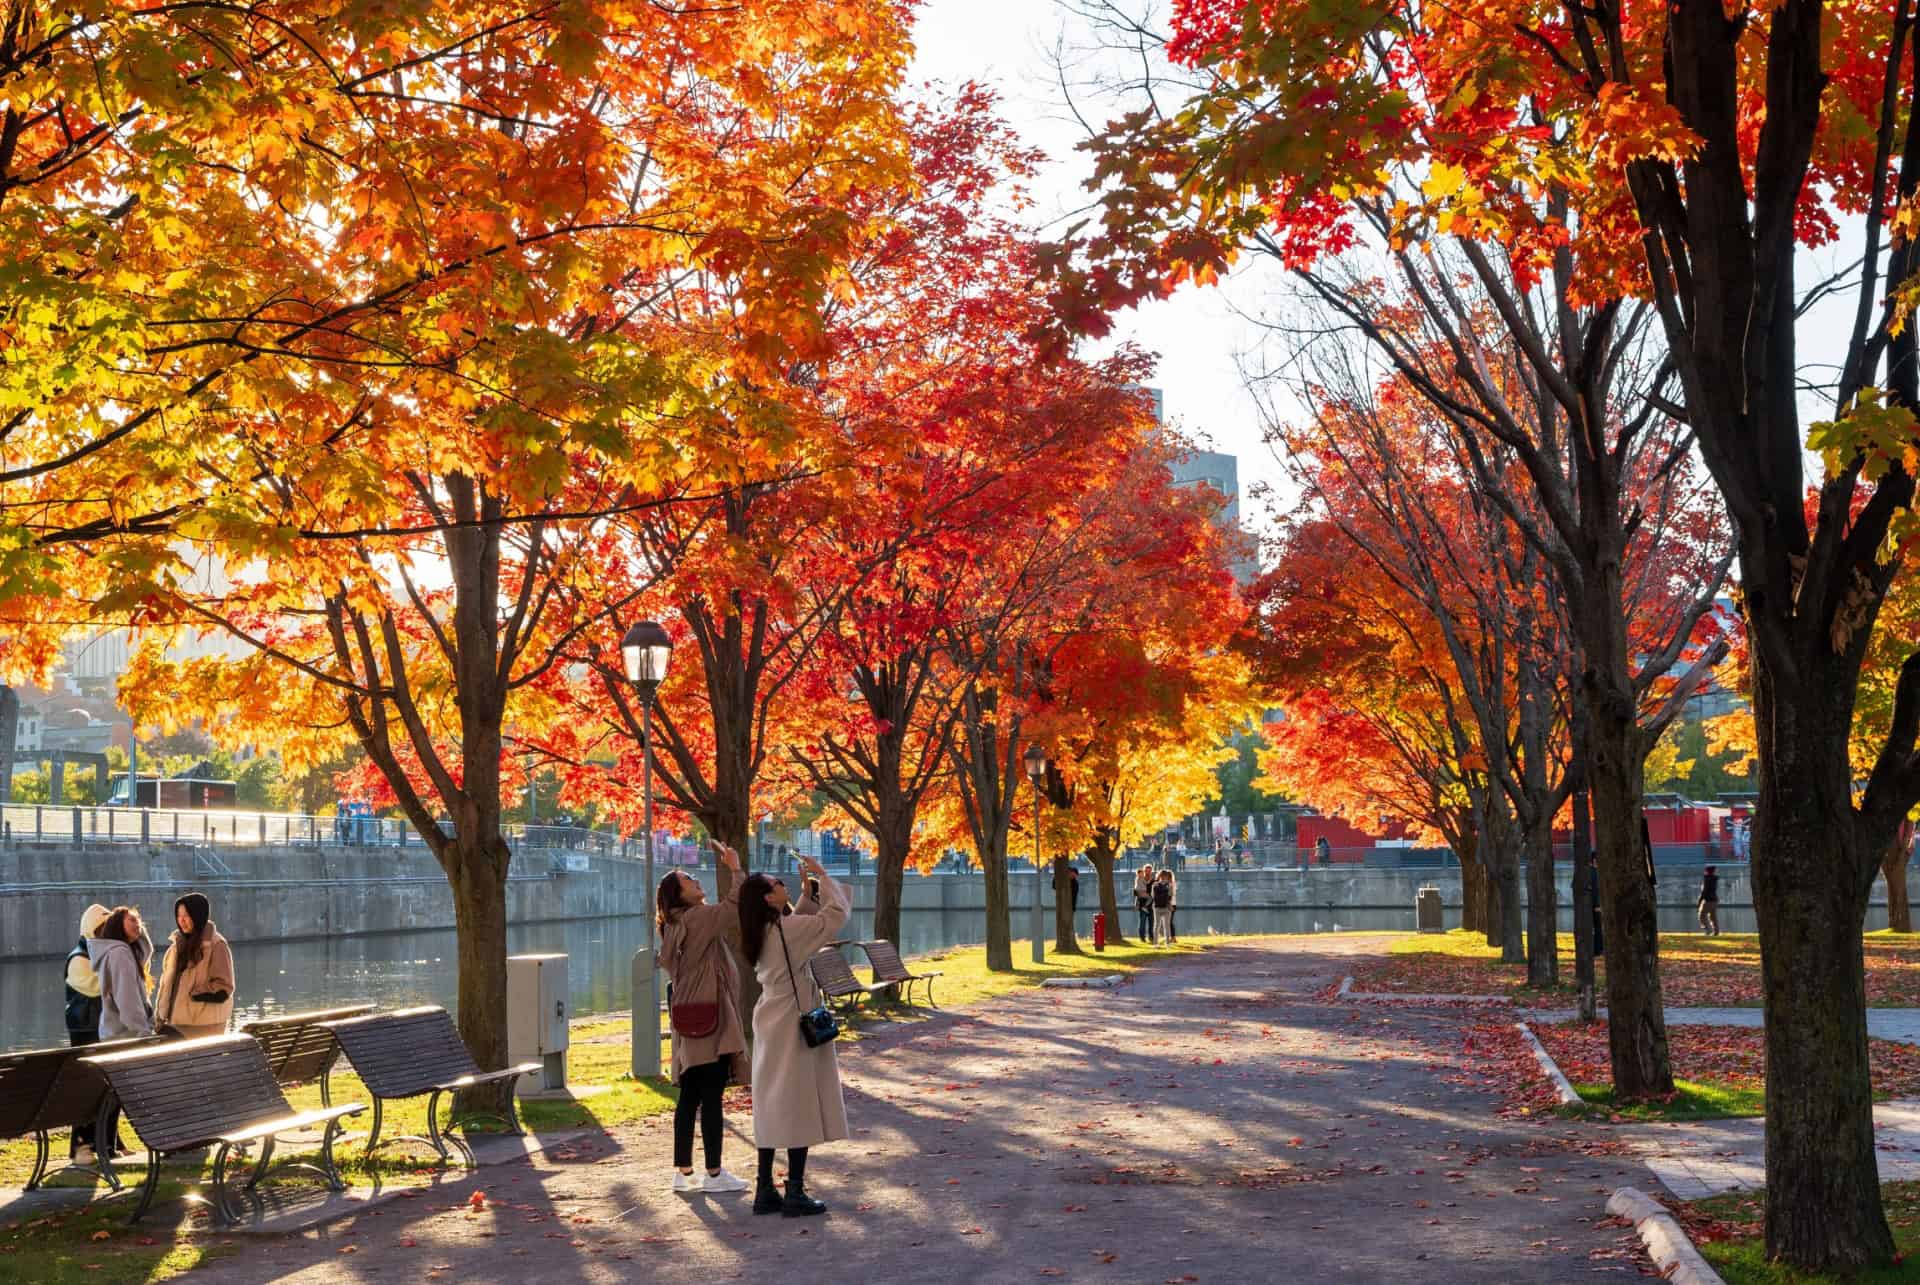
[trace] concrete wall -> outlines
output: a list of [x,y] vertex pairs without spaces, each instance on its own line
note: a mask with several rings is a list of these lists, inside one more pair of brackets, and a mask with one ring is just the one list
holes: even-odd
[[[451,894],[437,865],[424,850],[332,847],[221,847],[212,851],[173,845],[14,845],[0,848],[0,959],[60,956],[71,948],[79,915],[89,902],[136,905],[161,924],[179,894],[195,887],[211,896],[222,931],[235,941],[295,940],[454,927]],[[1180,875],[1180,905],[1190,912],[1219,910],[1222,931],[1297,930],[1290,917],[1261,917],[1260,911],[1333,912],[1326,919],[1353,927],[1410,927],[1416,892],[1430,883],[1441,891],[1450,928],[1459,923],[1459,871],[1333,867],[1302,870],[1190,870]],[[510,923],[557,922],[642,914],[646,901],[642,862],[594,855],[585,871],[556,873],[546,852],[519,856],[506,891]],[[907,877],[903,889],[903,911],[984,915],[985,885],[979,874]],[[1669,932],[1690,927],[1701,869],[1674,865],[1659,869],[1660,925]],[[1722,927],[1729,931],[1753,931],[1750,887],[1745,867],[1722,866]],[[1023,933],[1033,876],[1015,874],[1012,889],[1015,933]],[[865,874],[848,881],[857,914],[872,911],[873,878]],[[1080,909],[1083,926],[1099,906],[1094,874],[1083,867]],[[1570,871],[1563,870],[1558,884],[1562,927],[1570,926]],[[1867,927],[1885,927],[1884,885],[1876,885]],[[1130,911],[1130,876],[1116,873],[1121,911]]]
[[[124,845],[92,847],[17,845],[0,849],[0,959],[62,955],[72,948],[80,913],[91,902],[137,905],[151,921],[164,921],[179,894],[195,888],[210,896],[221,931],[234,940],[286,940],[453,927],[451,890],[432,855],[417,849],[322,847],[221,847],[210,854],[218,867],[190,847]],[[508,919],[514,923],[560,921],[642,913],[645,902],[642,863],[593,856],[586,872],[553,873],[547,852],[517,859],[507,887]]]

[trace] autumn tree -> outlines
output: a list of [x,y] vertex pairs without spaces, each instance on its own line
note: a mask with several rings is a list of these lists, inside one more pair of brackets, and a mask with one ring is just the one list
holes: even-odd
[[[348,381],[311,378],[297,361],[273,361],[279,400],[229,408],[237,423],[269,422],[280,435],[276,449],[248,440],[246,470],[224,500],[174,524],[175,535],[208,541],[227,559],[232,588],[213,597],[174,590],[155,610],[229,632],[253,649],[243,660],[171,668],[151,650],[144,691],[225,719],[260,743],[322,741],[348,728],[448,875],[460,930],[460,1024],[478,1059],[504,1060],[506,845],[500,797],[510,745],[563,713],[540,683],[652,582],[604,595],[600,578],[638,512],[681,502],[693,461],[768,458],[776,423],[726,413],[729,387],[763,378],[818,341],[817,305],[853,227],[809,178],[828,173],[827,192],[863,173],[883,182],[898,152],[891,101],[900,29],[890,6],[817,13],[672,12],[645,6],[601,14],[580,45],[512,25],[468,39],[460,55],[465,87],[409,72],[392,78],[377,110],[483,121],[479,133],[447,131],[467,152],[442,156],[443,136],[422,130],[420,152],[393,155],[390,169],[340,175],[345,196],[407,261],[472,261],[476,268],[437,290],[388,342],[404,358]],[[729,347],[676,315],[635,305],[691,271],[746,281],[731,299],[752,325]],[[394,215],[399,197],[442,206],[429,236]]]

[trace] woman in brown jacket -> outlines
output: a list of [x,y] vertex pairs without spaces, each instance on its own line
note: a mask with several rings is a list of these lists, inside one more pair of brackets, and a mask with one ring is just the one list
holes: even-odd
[[157,1023],[189,1038],[225,1034],[234,1005],[235,973],[230,947],[210,919],[210,902],[205,895],[193,891],[175,901],[176,930],[172,933],[158,988]]
[[[702,1021],[689,1033],[673,1029],[671,1073],[680,1090],[674,1120],[674,1192],[680,1194],[742,1192],[748,1184],[722,1167],[723,1120],[721,1096],[735,1074],[735,1058],[745,1053],[744,1027],[738,1011],[739,976],[726,935],[739,925],[736,894],[742,875],[738,854],[726,845],[715,843],[718,862],[732,872],[734,888],[716,904],[708,904],[701,884],[681,871],[669,872],[659,884],[656,901],[660,967],[672,978],[672,1006],[713,1004],[712,1028]],[[704,1178],[695,1178],[692,1165],[693,1132],[696,1110],[700,1121],[706,1171]]]

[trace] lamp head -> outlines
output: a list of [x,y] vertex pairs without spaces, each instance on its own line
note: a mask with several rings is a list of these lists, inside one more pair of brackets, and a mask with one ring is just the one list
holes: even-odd
[[1028,777],[1037,785],[1044,776],[1048,761],[1044,750],[1036,743],[1030,743],[1024,754],[1024,765]]
[[625,673],[629,681],[653,689],[665,678],[673,643],[664,628],[656,622],[644,621],[635,624],[628,630],[621,643]]

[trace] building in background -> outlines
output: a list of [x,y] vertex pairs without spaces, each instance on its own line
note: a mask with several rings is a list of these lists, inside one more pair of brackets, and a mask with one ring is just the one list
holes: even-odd
[[[1236,580],[1243,589],[1258,575],[1258,566],[1253,556],[1253,544],[1242,526],[1237,455],[1211,450],[1189,449],[1176,456],[1172,465],[1173,483],[1182,487],[1205,487],[1216,493],[1222,501],[1215,520],[1230,534],[1245,542],[1246,552],[1234,559],[1232,567]],[[1150,398],[1156,422],[1166,427],[1164,393],[1159,388],[1147,387],[1140,390]]]

